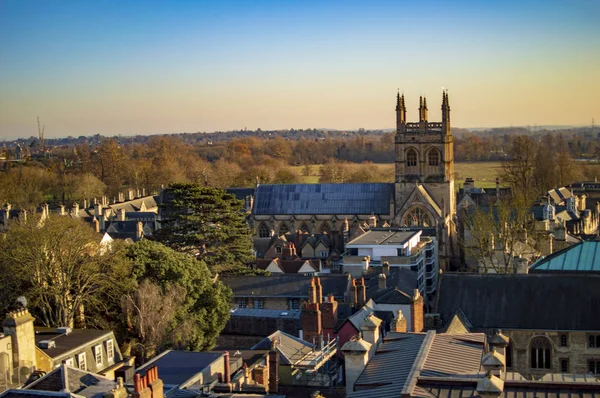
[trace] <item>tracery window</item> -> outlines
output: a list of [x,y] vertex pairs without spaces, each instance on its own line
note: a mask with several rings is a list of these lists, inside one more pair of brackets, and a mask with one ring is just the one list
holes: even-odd
[[279,230],[279,236],[285,235],[285,234],[289,233],[289,229],[287,225],[288,224],[282,223]]
[[417,151],[411,148],[406,152],[406,166],[409,167],[413,167],[417,166]]
[[262,223],[259,228],[259,237],[261,238],[265,238],[270,237],[270,231],[266,224],[264,223]]
[[434,148],[433,148],[429,151],[428,156],[428,162],[429,166],[439,166],[440,162],[440,154],[438,150]]
[[530,352],[531,358],[530,367],[533,369],[551,369],[551,344],[547,338],[539,336],[533,339],[530,344]]
[[424,227],[432,227],[433,225],[432,219],[428,211],[420,207],[416,207],[408,212],[403,216],[402,222],[402,226],[405,227],[423,226]]

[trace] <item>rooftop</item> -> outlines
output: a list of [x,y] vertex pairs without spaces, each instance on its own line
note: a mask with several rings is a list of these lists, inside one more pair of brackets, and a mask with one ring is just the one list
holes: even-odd
[[530,266],[530,272],[544,272],[548,271],[553,272],[600,272],[600,241],[584,241],[575,245],[554,253],[539,260]]
[[346,247],[351,247],[357,245],[392,245],[401,246],[405,244],[413,237],[421,231],[403,231],[381,230],[371,230],[347,243]]
[[232,317],[252,317],[267,318],[290,319],[300,319],[300,311],[286,310],[275,310],[263,309],[241,308],[237,308],[229,312]]
[[491,328],[535,330],[600,330],[600,318],[591,316],[597,312],[597,304],[600,300],[600,275],[573,273],[559,275],[545,272],[533,274],[481,274],[445,273],[441,274],[438,311],[445,326],[460,309],[474,330],[483,330]]
[[[311,276],[296,275],[273,276],[225,276],[221,278],[222,282],[227,286],[231,288],[235,297],[270,297],[293,298],[308,298],[308,292]],[[324,298],[331,293],[337,298],[343,298],[346,293],[349,281],[346,276],[338,275],[325,275],[320,277]]]
[[143,373],[151,367],[157,366],[159,370],[159,376],[165,385],[174,385],[179,386],[185,383],[201,372],[212,363],[222,357],[223,353],[205,352],[195,352],[174,350],[170,350],[161,354],[137,369],[136,373]]
[[51,340],[55,342],[55,347],[46,349],[39,348],[42,351],[51,358],[59,358],[64,355],[81,347],[86,346],[91,343],[105,338],[110,338],[114,335],[112,331],[88,329],[74,329],[67,334],[58,332],[56,328],[35,327],[35,336],[36,346],[40,341],[47,340]]
[[293,184],[261,185],[257,186],[253,213],[257,215],[288,214],[340,214],[344,215],[355,214],[390,214],[390,204],[393,199],[394,191],[394,184],[386,183],[347,183],[345,184]]

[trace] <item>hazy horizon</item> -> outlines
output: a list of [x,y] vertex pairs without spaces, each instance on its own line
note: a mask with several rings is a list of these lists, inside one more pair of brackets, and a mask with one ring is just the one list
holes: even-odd
[[414,2],[327,2],[227,1],[167,2],[127,1],[80,2],[15,0],[0,2],[0,140],[37,136],[37,115],[46,127],[45,137],[171,134],[182,132],[304,128],[328,128],[344,130],[393,128],[395,99],[397,88],[405,94],[409,121],[415,121],[420,95],[427,95],[430,120],[439,121],[442,87],[449,89],[452,125],[466,128],[524,126],[585,126],[600,118],[600,46],[599,1],[577,0],[569,2],[511,1],[494,4],[472,1],[418,3]]

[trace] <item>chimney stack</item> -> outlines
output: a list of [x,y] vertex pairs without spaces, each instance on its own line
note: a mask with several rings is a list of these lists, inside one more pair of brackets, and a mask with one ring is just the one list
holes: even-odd
[[127,191],[128,195],[128,200],[130,201],[134,199],[134,191],[130,189]]
[[359,336],[352,336],[349,341],[345,343],[341,349],[344,355],[344,365],[346,385],[346,395],[354,391],[354,385],[364,370],[369,360],[369,352],[371,349],[371,344],[363,339]]
[[356,307],[358,306],[358,290],[356,284],[356,279],[352,278],[351,281],[349,296],[349,301],[351,306]]
[[325,330],[332,331],[336,329],[338,322],[338,303],[331,293],[327,298],[321,305],[322,327]]
[[365,305],[366,301],[366,287],[364,279],[364,277],[361,277],[361,278],[357,280],[357,304],[359,308]]
[[410,313],[411,321],[411,331],[416,333],[424,331],[424,299],[420,294],[418,289],[414,289],[414,294],[410,305],[411,315]]
[[94,227],[95,232],[99,233],[100,231],[100,224],[97,218],[95,217],[94,216],[92,223],[93,229]]
[[150,384],[149,385],[151,390],[152,396],[152,398],[163,398],[164,396],[164,384],[162,380],[158,378],[158,370],[157,366],[155,366],[151,368],[152,380]]
[[138,221],[136,227],[136,236],[138,240],[141,239],[142,239],[144,233],[143,230],[143,223],[140,221]]
[[398,310],[396,315],[392,322],[390,331],[395,332],[407,332],[407,324],[406,319],[403,314],[401,310]]
[[489,371],[486,376],[478,381],[476,391],[480,397],[485,398],[499,398],[503,394],[504,382],[503,380],[495,376]]
[[225,351],[223,355],[224,363],[224,375],[223,382],[228,385],[231,381],[230,363],[229,360],[229,352]]
[[268,355],[268,367],[269,379],[268,384],[269,394],[277,394],[279,389],[279,354],[276,348],[277,342],[274,338],[272,341],[271,349]]
[[384,290],[387,288],[386,283],[386,275],[382,273],[383,274],[379,274],[378,279],[378,289],[379,291]]
[[382,273],[387,276],[388,275],[390,274],[390,265],[388,261],[384,261],[382,264]]
[[323,302],[323,295],[322,286],[320,282],[320,277],[316,276],[318,277],[315,277],[316,297],[316,302],[320,304]]

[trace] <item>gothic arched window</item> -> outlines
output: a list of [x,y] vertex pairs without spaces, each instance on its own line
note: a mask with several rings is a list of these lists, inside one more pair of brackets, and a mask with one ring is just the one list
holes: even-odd
[[268,227],[265,223],[261,223],[260,227],[259,228],[259,237],[261,238],[265,238],[270,237],[270,231]]
[[420,207],[416,207],[409,211],[403,216],[402,221],[402,226],[407,227],[421,226],[428,227],[432,227],[433,223],[432,219],[428,211]]
[[309,233],[309,229],[307,225],[305,224],[307,223],[302,223],[301,228],[300,226],[300,231],[303,233]]
[[413,167],[417,166],[417,158],[418,158],[416,150],[412,148],[410,148],[406,153],[406,166],[409,167]]
[[530,367],[533,369],[551,369],[551,351],[552,347],[550,342],[547,338],[542,336],[538,336],[533,339],[530,344]]
[[321,225],[319,233],[320,232],[322,234],[328,234],[330,233],[330,229],[328,224],[329,223],[325,222]]
[[439,166],[440,162],[440,153],[436,148],[432,148],[428,153],[428,162],[429,166]]
[[281,224],[279,231],[279,236],[281,236],[286,234],[290,232],[289,228],[288,228],[287,224],[283,223],[284,224]]

